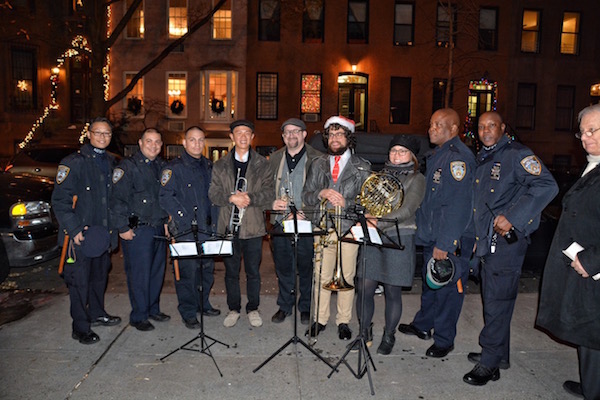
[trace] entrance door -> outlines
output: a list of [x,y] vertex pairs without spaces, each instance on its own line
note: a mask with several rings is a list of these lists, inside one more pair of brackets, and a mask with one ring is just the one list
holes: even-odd
[[70,74],[70,98],[71,122],[76,123],[85,123],[89,118],[91,96],[90,95],[91,90],[90,87],[91,83],[90,76],[90,61],[84,54],[70,58],[70,66],[69,70]]
[[338,77],[338,111],[339,115],[346,117],[355,121],[357,131],[367,131],[366,121],[368,121],[368,106],[368,75],[357,73],[340,73]]

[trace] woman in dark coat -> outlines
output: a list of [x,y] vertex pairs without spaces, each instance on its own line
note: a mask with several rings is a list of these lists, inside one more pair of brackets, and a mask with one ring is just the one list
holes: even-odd
[[[379,282],[383,283],[385,299],[385,325],[382,340],[377,352],[385,355],[390,354],[395,342],[394,333],[402,314],[402,303],[401,294],[403,286],[412,286],[416,263],[415,236],[416,229],[415,212],[423,200],[425,188],[425,178],[419,171],[416,155],[419,151],[419,144],[415,138],[407,135],[398,135],[393,138],[389,146],[389,158],[381,172],[393,175],[402,183],[404,190],[404,199],[401,207],[382,217],[385,219],[397,219],[401,242],[405,247],[403,251],[391,248],[380,248],[369,245],[366,249],[366,271],[363,271],[362,261],[358,263],[357,274],[357,313],[362,322],[367,345],[370,346],[372,341],[372,319],[374,312],[374,294]],[[396,224],[381,221],[376,224],[383,232],[397,242]],[[364,283],[364,316],[361,302],[363,285]]]
[[[576,136],[581,139],[583,147],[588,154],[588,164],[582,176],[566,194],[563,199],[562,214],[553,240],[544,271],[537,321],[537,325],[558,339],[574,344],[578,347],[579,366],[581,382],[567,381],[562,385],[567,392],[588,399],[600,399],[600,234],[600,168],[597,164],[600,160],[600,103],[581,110],[579,117],[580,131]],[[574,242],[578,243],[584,249],[573,255],[573,261],[562,253]]]

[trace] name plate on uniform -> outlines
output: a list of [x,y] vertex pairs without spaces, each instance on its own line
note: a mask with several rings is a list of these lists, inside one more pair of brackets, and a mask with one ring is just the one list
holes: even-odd
[[233,255],[233,248],[232,241],[228,240],[206,240],[202,245],[202,249],[203,255]]
[[[306,220],[302,220],[298,219],[297,221],[298,229],[298,233],[312,233],[312,226],[310,221]],[[295,233],[294,225],[294,221],[292,220],[284,220],[283,223],[283,228],[285,233]]]

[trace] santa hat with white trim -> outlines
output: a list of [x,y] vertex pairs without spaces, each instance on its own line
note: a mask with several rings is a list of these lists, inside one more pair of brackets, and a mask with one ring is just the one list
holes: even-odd
[[332,116],[325,122],[324,127],[326,130],[330,125],[335,124],[337,124],[348,129],[351,133],[355,133],[355,122],[352,120],[342,116]]

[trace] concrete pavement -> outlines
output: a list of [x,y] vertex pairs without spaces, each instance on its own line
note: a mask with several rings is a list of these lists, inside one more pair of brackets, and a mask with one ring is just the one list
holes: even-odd
[[[331,369],[302,346],[291,345],[255,373],[251,372],[294,335],[291,317],[279,325],[271,323],[270,318],[277,310],[276,291],[272,261],[266,258],[261,269],[264,278],[260,309],[264,322],[262,327],[252,328],[244,313],[234,328],[226,328],[222,325],[226,308],[222,263],[217,263],[216,282],[211,302],[224,312],[220,317],[205,318],[205,333],[231,346],[214,345],[210,348],[222,377],[210,357],[202,353],[180,350],[161,363],[160,358],[197,336],[198,332],[185,328],[177,314],[177,304],[170,273],[161,300],[162,310],[174,318],[165,323],[155,323],[156,329],[150,332],[139,332],[124,322],[119,326],[93,328],[101,337],[99,344],[84,346],[71,338],[68,296],[62,293],[22,319],[0,326],[0,399],[11,399],[323,399],[371,398],[368,378],[356,379],[343,364],[331,378],[326,378]],[[473,387],[462,382],[462,376],[474,367],[466,358],[469,351],[479,351],[478,334],[483,325],[480,295],[467,294],[458,329],[455,350],[443,359],[426,358],[424,352],[433,343],[397,333],[395,346],[390,356],[376,355],[383,327],[383,296],[377,296],[374,323],[374,342],[371,352],[377,371],[370,370],[376,397],[384,399],[569,399],[562,387],[563,380],[578,378],[576,350],[557,343],[533,328],[537,306],[537,292],[519,294],[512,325],[511,369],[501,371],[501,379],[481,387]],[[130,309],[128,297],[118,276],[122,271],[117,254],[106,298],[106,310],[127,320]],[[333,318],[321,334],[314,348],[332,364],[345,352],[346,342],[339,341]],[[419,307],[420,298],[416,290],[405,294],[402,322],[410,322]],[[346,360],[356,369],[358,361],[356,353],[351,353]],[[304,339],[305,326],[298,324],[298,336]],[[355,318],[350,326],[355,334],[358,327]],[[201,346],[198,339],[192,345]]]

